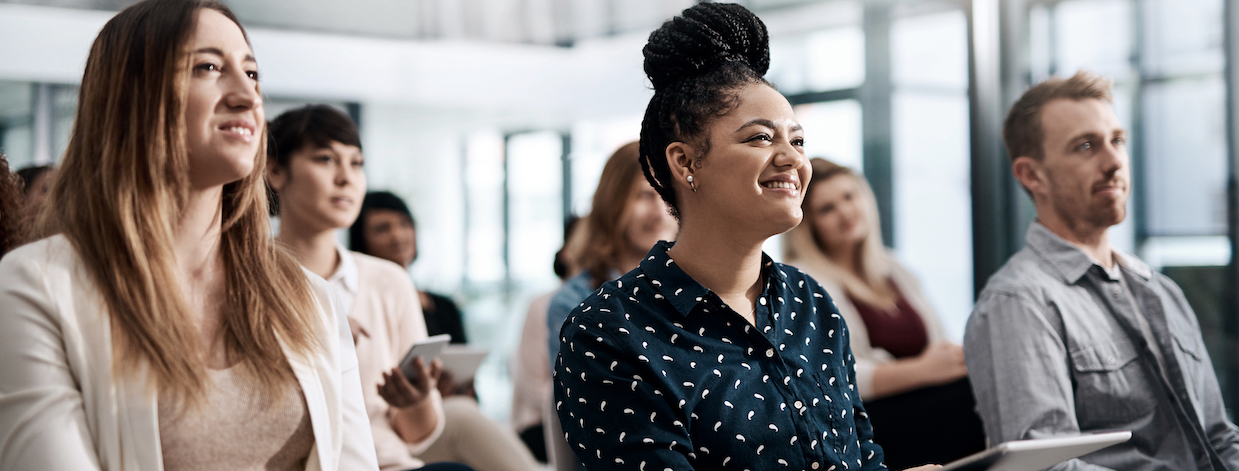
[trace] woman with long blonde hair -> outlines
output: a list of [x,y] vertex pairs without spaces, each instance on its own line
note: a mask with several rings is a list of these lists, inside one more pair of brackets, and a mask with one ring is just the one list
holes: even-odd
[[83,76],[74,130],[41,220],[46,237],[6,256],[0,266],[0,410],[0,469],[377,469],[358,380],[357,362],[343,315],[335,309],[325,282],[308,274],[271,239],[264,182],[265,126],[256,62],[242,27],[226,7],[214,1],[148,0],[125,9],[106,24],[92,46]]
[[788,264],[798,267],[820,282],[832,298],[848,326],[856,373],[856,387],[874,425],[875,440],[885,448],[887,466],[898,468],[926,462],[948,462],[984,448],[984,442],[966,376],[962,347],[949,341],[934,310],[921,290],[918,280],[894,258],[882,242],[876,199],[865,179],[850,169],[821,158],[810,159],[812,178],[802,203],[804,221],[788,233],[783,251]]

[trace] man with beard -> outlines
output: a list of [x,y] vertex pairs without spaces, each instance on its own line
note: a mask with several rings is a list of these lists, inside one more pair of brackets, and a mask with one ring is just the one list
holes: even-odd
[[1012,440],[1123,430],[1133,431],[1132,440],[1057,465],[1051,470],[1239,470],[1239,432],[1225,416],[1221,394],[1195,315],[1176,284],[1133,256],[1111,248],[1107,230],[1125,219],[1131,179],[1125,132],[1111,108],[1111,81],[1082,71],[1069,79],[1053,78],[1030,88],[1011,109],[1002,128],[1014,175],[1033,199],[1038,217],[1027,232],[1026,246],[989,279],[968,322],[965,338],[965,359],[990,445]]

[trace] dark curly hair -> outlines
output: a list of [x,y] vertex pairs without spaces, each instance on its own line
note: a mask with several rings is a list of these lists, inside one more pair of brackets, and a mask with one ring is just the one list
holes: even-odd
[[23,242],[27,219],[22,203],[23,201],[20,178],[15,174],[10,172],[8,164],[4,154],[0,154],[0,256],[15,248]]
[[384,209],[397,212],[407,217],[416,230],[416,220],[404,200],[397,195],[387,191],[373,191],[365,194],[358,216],[349,229],[349,246],[350,250],[370,255],[370,250],[365,243],[364,231],[367,212],[374,209]]
[[701,3],[687,9],[652,33],[644,50],[644,69],[652,84],[655,92],[648,105],[643,119],[640,136],[640,162],[645,176],[667,204],[671,214],[678,218],[679,214],[671,169],[665,157],[666,147],[674,142],[691,143],[702,151],[696,158],[698,164],[708,151],[708,136],[703,132],[711,120],[728,113],[737,105],[739,88],[754,83],[773,86],[763,78],[769,66],[769,40],[766,27],[758,17],[740,5],[732,4]]

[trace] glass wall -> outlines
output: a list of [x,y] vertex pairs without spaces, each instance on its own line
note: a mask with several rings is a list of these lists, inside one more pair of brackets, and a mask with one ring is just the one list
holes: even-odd
[[950,2],[858,3],[865,11],[858,23],[772,39],[772,65],[770,77],[792,102],[806,134],[806,153],[812,157],[824,157],[864,173],[874,187],[881,208],[889,208],[886,244],[892,247],[900,261],[921,278],[927,294],[952,337],[959,339],[973,302],[969,131],[967,22],[963,11]]
[[1228,164],[1223,0],[1078,0],[1059,2],[1036,2],[1028,13],[1029,72],[1035,81],[1053,74],[1068,76],[1083,68],[1115,78],[1115,111],[1131,133],[1129,142],[1133,171],[1133,191],[1127,220],[1111,234],[1117,247],[1135,254],[1176,281],[1184,291],[1199,319],[1229,404],[1239,402],[1239,377],[1232,353],[1237,343],[1233,332],[1226,331],[1234,312],[1224,312],[1225,266],[1232,262],[1227,221],[1227,187]]
[[922,7],[896,16],[891,26],[892,126],[894,238],[893,245],[900,259],[919,277],[926,296],[937,311],[949,335],[959,342],[973,305],[972,239],[968,92],[967,24],[963,10],[943,7],[930,9]]
[[59,160],[67,145],[76,109],[77,86],[31,82],[0,81],[0,152],[5,155],[12,170],[29,166],[50,164]]

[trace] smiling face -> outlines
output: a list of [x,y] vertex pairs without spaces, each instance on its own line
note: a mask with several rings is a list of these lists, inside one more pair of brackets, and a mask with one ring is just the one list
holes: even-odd
[[204,189],[240,180],[252,171],[259,151],[261,131],[265,121],[258,85],[257,65],[250,48],[238,25],[216,10],[203,8],[198,11],[194,29],[185,45],[190,62],[185,109],[186,141],[188,153],[191,183],[195,189]]
[[705,217],[711,217],[739,230],[750,229],[767,237],[793,229],[802,219],[802,190],[810,179],[810,171],[803,147],[804,141],[803,132],[788,101],[774,89],[764,84],[748,84],[737,91],[738,103],[730,112],[713,120],[706,128],[710,145],[706,156],[700,160],[700,167],[692,171],[697,192],[686,193],[681,186],[680,194]]
[[639,257],[644,255],[660,240],[674,240],[679,227],[674,218],[668,213],[666,204],[645,178],[634,178],[629,193],[628,202],[621,220],[625,238],[629,245],[628,251]]
[[412,219],[407,215],[398,211],[381,208],[367,209],[363,217],[363,235],[366,251],[370,255],[388,260],[407,268],[413,262],[417,255],[416,232]]
[[1124,220],[1130,187],[1130,168],[1126,142],[1126,132],[1108,104],[1098,99],[1056,99],[1045,104],[1041,111],[1044,156],[1039,161],[1030,157],[1018,157],[1013,165],[1026,165],[1031,169],[1029,176],[1020,180],[1034,197],[1039,218],[1057,220],[1074,232],[1102,231]]
[[836,253],[850,245],[854,247],[860,244],[869,235],[869,224],[860,187],[855,177],[847,174],[838,174],[823,181],[812,182],[813,191],[809,192],[808,215],[817,244],[827,254]]
[[316,231],[332,230],[349,226],[358,216],[366,189],[366,178],[363,171],[364,161],[360,149],[356,146],[342,144],[337,141],[330,141],[330,147],[307,146],[293,152],[286,167],[273,162],[270,166],[269,181],[279,196],[281,224]]

